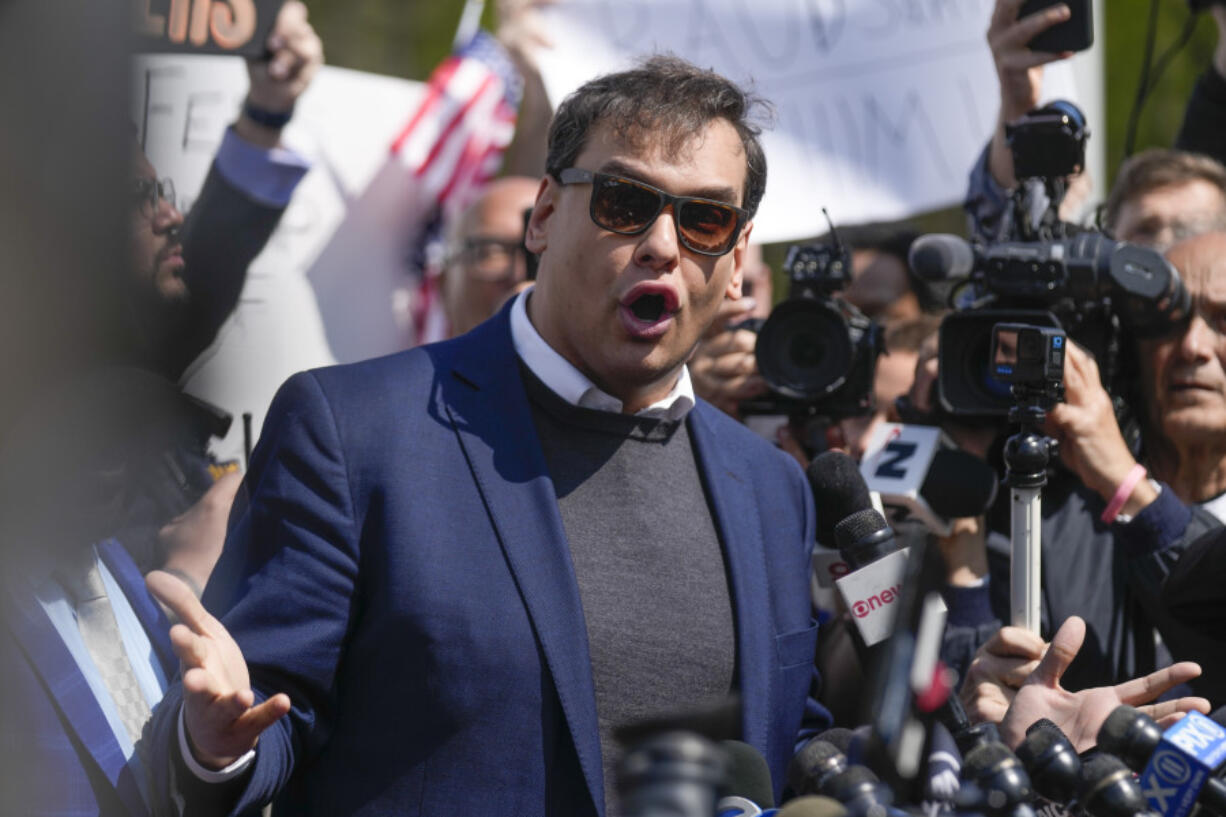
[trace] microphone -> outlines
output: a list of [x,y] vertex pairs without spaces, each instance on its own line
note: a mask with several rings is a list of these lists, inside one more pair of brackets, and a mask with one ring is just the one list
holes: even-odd
[[729,762],[728,784],[725,789],[730,793],[718,801],[716,808],[716,817],[756,817],[765,813],[763,809],[771,809],[775,805],[772,782],[769,767],[761,753],[749,744],[736,740],[725,740],[719,743],[727,755]]
[[946,519],[953,519],[978,516],[982,514],[994,504],[998,492],[999,476],[992,466],[979,457],[957,448],[942,448],[935,453],[920,489],[920,494],[935,513]]
[[1026,736],[1015,752],[1029,773],[1034,789],[1044,798],[1054,804],[1064,804],[1070,802],[1076,794],[1081,774],[1081,760],[1073,745],[1059,727],[1047,719],[1041,719],[1033,724],[1026,732]]
[[775,817],[847,817],[848,811],[842,804],[830,797],[809,795],[796,798],[790,801],[777,811]]
[[1120,759],[1110,754],[1098,753],[1089,758],[1083,763],[1077,801],[1082,809],[1092,817],[1131,817],[1148,813],[1148,804],[1130,771]]
[[871,646],[885,639],[891,631],[906,564],[906,552],[901,550],[892,530],[880,513],[873,508],[869,491],[855,461],[841,452],[830,451],[818,456],[808,467],[807,476],[813,491],[819,514],[819,544],[836,547],[852,572],[837,579],[835,584],[853,618],[864,646]]
[[873,508],[869,507],[850,514],[835,525],[833,531],[836,544],[840,553],[853,570],[858,570],[882,559],[900,549],[896,542],[894,532],[880,513]]
[[1032,795],[1030,779],[1018,758],[1002,743],[984,743],[968,753],[964,759],[962,769],[964,778],[974,783],[983,794],[986,805],[993,814],[1019,814],[1034,813],[1025,805]]
[[860,474],[859,465],[845,453],[838,451],[826,451],[814,458],[807,469],[806,476],[811,488],[817,508],[817,538],[819,543],[828,548],[836,548],[834,530],[836,524],[856,512],[873,506],[869,490]]
[[[794,757],[787,768],[787,779],[789,788],[797,795],[812,795],[825,791],[831,779],[846,770],[848,766],[845,752],[824,738],[825,734],[809,741]],[[850,730],[842,729],[847,733],[850,742]]]
[[1130,767],[1140,773],[1141,788],[1150,805],[1166,817],[1186,817],[1197,804],[1216,815],[1226,815],[1226,784],[1211,775],[1226,757],[1226,729],[1199,712],[1190,712],[1164,732],[1151,718],[1130,706],[1120,706],[1115,709],[1100,728],[1097,741],[1100,747],[1120,757]]
[[827,785],[828,793],[845,807],[848,813],[857,817],[882,817],[890,811],[889,807],[892,802],[892,792],[871,770],[863,766],[850,766],[844,771],[832,777]]
[[937,427],[891,423],[883,423],[876,426],[866,445],[866,452],[860,466],[861,473],[869,489],[878,493],[884,505],[901,509],[907,517],[916,519],[930,531],[940,536],[948,536],[952,530],[950,519],[980,516],[995,502],[999,477],[995,470],[984,460],[960,449]]
[[973,248],[966,240],[951,234],[928,234],[921,236],[912,242],[908,256],[908,263],[914,273],[924,281],[938,282],[953,278],[962,278],[970,275],[975,265],[975,253]]
[[671,731],[654,735],[628,748],[618,767],[617,786],[622,813],[626,817],[651,817],[662,813],[679,817],[708,817],[715,812],[718,790],[726,781],[728,757],[711,741],[695,733],[684,731]]

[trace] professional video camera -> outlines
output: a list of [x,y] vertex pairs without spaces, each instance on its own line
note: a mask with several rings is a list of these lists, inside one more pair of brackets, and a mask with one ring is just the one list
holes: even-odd
[[[1125,331],[1132,338],[1159,337],[1177,329],[1187,317],[1191,301],[1175,268],[1156,251],[1123,243],[1059,220],[1057,212],[1065,191],[1067,175],[1083,167],[1086,132],[1083,115],[1071,103],[1057,102],[1033,112],[1006,129],[1019,181],[1001,236],[989,245],[972,245],[955,236],[927,235],[914,242],[909,259],[914,272],[928,280],[961,279],[950,298],[959,309],[941,323],[939,339],[939,392],[942,409],[962,417],[1005,417],[1014,403],[1008,383],[993,375],[990,356],[993,327],[1000,322],[1060,329],[1095,354],[1107,391],[1114,393],[1126,347],[1121,343]],[[1046,193],[1046,206],[1038,219],[1033,214]]]
[[789,278],[789,297],[776,306],[765,321],[750,322],[743,326],[758,332],[755,353],[759,371],[772,390],[764,397],[743,403],[740,410],[747,414],[783,414],[793,417],[821,417],[833,419],[865,414],[873,410],[872,389],[877,358],[885,348],[881,328],[838,294],[850,281],[852,270],[851,253],[831,227],[832,244],[795,245],[790,248],[783,267]]

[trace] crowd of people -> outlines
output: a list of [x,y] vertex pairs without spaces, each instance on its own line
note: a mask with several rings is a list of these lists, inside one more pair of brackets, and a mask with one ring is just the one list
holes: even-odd
[[[939,327],[951,304],[908,266],[914,231],[880,224],[840,228],[837,240],[850,248],[850,281],[837,297],[879,328],[885,351],[875,362],[867,412],[765,425],[745,407],[775,389],[758,368],[756,328],[780,298],[752,229],[768,179],[758,98],[720,75],[667,55],[585,83],[551,112],[526,98],[511,170],[446,218],[437,262],[427,275],[432,342],[382,358],[296,374],[278,392],[248,463],[217,461],[209,449],[234,418],[182,390],[183,372],[214,340],[311,164],[280,139],[323,60],[323,46],[299,0],[286,1],[268,38],[266,57],[248,62],[248,94],[189,213],[132,139],[127,260],[109,353],[56,383],[0,437],[7,561],[2,592],[0,756],[8,798],[31,814],[281,814],[422,814],[623,815],[616,784],[626,731],[645,721],[736,698],[737,736],[764,757],[779,798],[795,753],[833,726],[854,727],[866,672],[818,655],[848,613],[811,590],[812,551],[832,511],[817,503],[803,472],[824,449],[862,458],[882,422],[938,425],[954,444],[1002,472],[1007,421],[960,416],[941,404]],[[1120,167],[1102,209],[1101,228],[1112,238],[1158,251],[1181,277],[1191,307],[1160,332],[1126,337],[1109,362],[1072,343],[1066,352],[1062,401],[1049,408],[1044,431],[1060,445],[1043,493],[1041,623],[1037,632],[1010,624],[1010,496],[928,538],[943,558],[940,592],[948,611],[940,651],[970,721],[993,723],[1010,746],[1046,717],[1087,750],[1115,703],[1136,704],[1163,723],[1226,704],[1226,664],[1202,603],[1175,603],[1168,584],[1189,552],[1210,577],[1226,514],[1226,5],[1215,5],[1219,47],[1192,94],[1176,145],[1139,152]],[[1040,104],[1044,65],[1070,55],[1031,51],[1029,40],[1069,15],[1062,3],[1019,19],[1020,0],[996,0],[988,36],[1001,89],[998,127],[968,173],[969,235],[989,245],[1009,228],[1018,187],[1006,127]],[[1071,220],[1079,203],[1071,192],[1060,209]]]

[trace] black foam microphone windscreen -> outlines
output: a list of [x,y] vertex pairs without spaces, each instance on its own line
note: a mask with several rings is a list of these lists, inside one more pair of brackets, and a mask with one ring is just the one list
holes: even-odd
[[733,795],[746,798],[764,809],[774,807],[774,797],[772,781],[769,767],[763,755],[751,745],[737,740],[723,740],[720,745],[728,755],[730,768],[726,790]]
[[968,275],[974,270],[975,256],[973,248],[966,240],[954,235],[946,234],[929,234],[918,237],[912,244],[908,256],[908,263],[913,272],[923,280],[931,282],[943,281],[952,278],[960,278]]
[[817,535],[819,543],[828,548],[835,548],[834,527],[853,513],[872,507],[869,490],[862,477],[857,463],[845,453],[837,451],[826,451],[814,458],[806,471],[817,508]]
[[984,460],[970,453],[957,449],[942,448],[935,453],[920,490],[920,494],[936,514],[946,519],[954,519],[979,516],[992,506],[997,496],[999,477],[995,470]]

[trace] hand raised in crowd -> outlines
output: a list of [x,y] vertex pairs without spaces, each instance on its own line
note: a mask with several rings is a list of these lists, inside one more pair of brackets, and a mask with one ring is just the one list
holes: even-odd
[[1006,626],[996,632],[977,652],[969,667],[959,694],[966,712],[973,722],[1001,722],[1016,697],[1017,692],[1036,669],[1048,645],[1036,634],[1020,627]]
[[[1136,465],[1136,461],[1124,440],[1115,416],[1111,400],[1101,382],[1098,366],[1091,355],[1074,343],[1069,343],[1066,348],[1065,365],[1065,402],[1058,404],[1049,411],[1046,432],[1060,442],[1060,457],[1085,485],[1108,502]],[[1155,499],[1158,494],[1148,481],[1142,480],[1136,486],[1121,512],[1133,516]]]
[[547,34],[542,20],[541,9],[554,4],[558,0],[499,0],[497,7],[497,27],[495,36],[506,50],[523,81],[523,96],[518,110],[515,136],[505,158],[504,171],[510,175],[543,176],[545,168],[548,129],[553,113],[539,68],[539,55],[542,50],[553,48],[553,43]]
[[1114,686],[1093,688],[1074,693],[1060,687],[1061,678],[1082,646],[1086,630],[1084,621],[1075,616],[1066,620],[1056,634],[1042,659],[1018,691],[1000,724],[1001,740],[1015,748],[1024,737],[1026,728],[1041,718],[1048,718],[1066,734],[1079,753],[1094,746],[1099,728],[1115,708],[1122,704],[1136,706],[1165,728],[1193,709],[1208,714],[1211,705],[1205,698],[1187,697],[1144,706],[1167,691],[1200,675],[1201,666],[1190,662],[1180,662],[1141,677]]
[[222,475],[196,504],[161,528],[158,534],[159,544],[166,555],[162,569],[185,580],[198,597],[223,549],[229,514],[242,479],[238,471]]
[[181,674],[184,692],[183,715],[189,744],[196,760],[208,769],[224,769],[254,747],[260,735],[290,710],[290,698],[281,692],[256,705],[246,664],[240,649],[220,622],[208,613],[186,584],[168,573],[153,570],[145,579],[150,592],[180,620],[169,631],[173,647],[181,662]]
[[756,333],[743,329],[738,330],[730,328],[747,319],[757,304],[753,298],[746,297],[735,300],[725,299],[720,306],[716,317],[696,349],[688,364],[696,394],[731,416],[739,419],[739,402],[767,393],[768,385],[758,372],[754,351],[757,339]]
[[497,39],[507,50],[521,71],[536,72],[536,55],[539,50],[553,48],[553,42],[546,33],[540,17],[540,9],[556,4],[557,0],[498,0],[496,10],[498,22],[496,32]]
[[1016,184],[1011,154],[1005,141],[1004,124],[1015,120],[1036,107],[1040,101],[1044,65],[1072,56],[1072,52],[1051,53],[1032,50],[1027,45],[1036,35],[1069,18],[1070,10],[1066,4],[1059,3],[1019,19],[1018,15],[1024,0],[997,0],[987,34],[1000,86],[1001,103],[996,133],[993,138],[990,154],[990,165],[994,178],[1002,187],[1011,188]]
[[[266,43],[269,54],[266,59],[249,60],[247,64],[249,79],[248,104],[268,113],[283,114],[291,112],[298,99],[307,88],[323,63],[324,57],[322,42],[309,22],[307,8],[300,0],[287,0],[280,10]],[[280,129],[257,123],[244,114],[236,125],[239,134],[253,143],[268,147],[274,146],[278,142]]]

